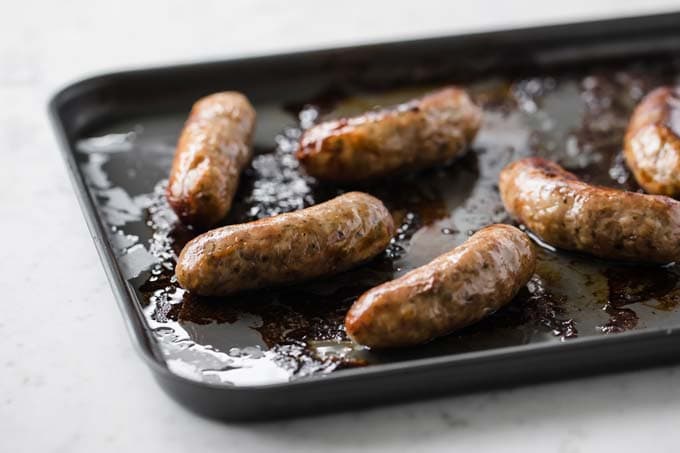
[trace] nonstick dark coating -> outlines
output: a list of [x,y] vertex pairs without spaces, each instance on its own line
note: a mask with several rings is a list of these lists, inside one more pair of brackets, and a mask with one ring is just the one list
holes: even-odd
[[[535,31],[535,43],[507,39],[503,45],[527,51],[513,59],[489,50],[474,53],[483,43],[463,38],[433,41],[427,52],[416,52],[423,42],[290,57],[288,63],[281,57],[116,75],[74,86],[54,99],[53,108],[68,144],[66,153],[85,204],[94,203],[96,210],[88,210],[93,231],[105,231],[102,248],[114,286],[144,351],[153,353],[154,371],[172,395],[201,413],[230,418],[261,418],[397,400],[396,390],[429,375],[431,389],[402,391],[403,398],[615,369],[637,364],[604,350],[615,349],[615,341],[646,357],[636,365],[656,363],[679,349],[666,339],[680,326],[680,268],[625,265],[543,248],[536,275],[511,304],[476,325],[422,346],[378,353],[351,344],[341,325],[348,306],[366,289],[402,274],[463,242],[473,232],[489,223],[511,223],[498,197],[497,177],[501,167],[515,159],[533,155],[554,159],[589,182],[630,190],[639,190],[621,159],[622,138],[632,107],[656,85],[678,82],[680,73],[680,41],[668,41],[672,34],[659,32],[669,20],[665,15],[644,35],[629,39],[613,32],[631,26],[631,22],[610,22],[610,36],[599,28],[591,30],[618,52],[597,50],[592,41],[557,39],[550,28]],[[180,289],[172,277],[175,258],[184,243],[198,233],[182,226],[164,201],[163,191],[176,141],[191,102],[204,93],[239,88],[251,97],[258,112],[255,159],[245,173],[232,211],[223,224],[244,222],[310,206],[350,190],[364,190],[382,199],[401,227],[387,251],[366,265],[342,274],[305,283],[215,299],[195,297]],[[371,108],[398,103],[448,83],[464,85],[485,112],[484,123],[472,148],[462,159],[428,170],[397,175],[365,186],[328,186],[305,175],[292,154],[301,130],[323,119],[356,114]],[[408,63],[387,68],[401,48]],[[575,25],[574,38],[590,29]],[[643,38],[653,52],[632,42]],[[377,390],[377,376],[383,376],[384,390]],[[574,45],[582,49],[582,59],[574,57]],[[620,57],[627,44],[632,52]]]

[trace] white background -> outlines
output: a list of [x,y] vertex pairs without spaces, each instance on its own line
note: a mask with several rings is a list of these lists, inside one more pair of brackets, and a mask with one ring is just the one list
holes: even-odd
[[264,424],[229,425],[199,418],[175,404],[163,394],[132,347],[75,198],[46,117],[46,100],[59,86],[88,74],[126,67],[214,59],[240,55],[450,33],[680,9],[679,0],[573,0],[565,2],[527,1],[332,1],[243,1],[149,2],[121,0],[102,3],[91,0],[45,2],[0,0],[0,268],[1,299],[0,330],[0,452],[102,452],[251,451],[303,451],[324,452],[347,450],[393,451],[401,446],[426,451],[611,451],[679,451],[680,435],[680,368],[674,367],[449,398],[394,407]]

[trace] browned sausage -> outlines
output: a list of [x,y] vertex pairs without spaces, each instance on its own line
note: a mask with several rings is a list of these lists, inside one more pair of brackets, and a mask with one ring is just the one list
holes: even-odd
[[337,197],[327,202],[305,209],[239,225],[232,225],[213,230],[195,238],[186,245],[180,254],[176,268],[176,276],[181,286],[197,294],[209,296],[230,294],[238,291],[301,281],[346,270],[377,255],[387,247],[395,231],[392,217],[381,201],[367,194],[352,192]]
[[213,226],[228,213],[238,185],[240,173],[249,162],[252,156],[250,144],[256,117],[255,111],[245,96],[236,92],[222,92],[205,97],[195,103],[182,132],[177,146],[166,193],[168,201],[183,223],[203,229]]
[[296,156],[309,174],[319,179],[338,182],[358,181],[385,176],[406,169],[415,169],[440,163],[461,155],[474,138],[481,123],[481,111],[470,99],[463,89],[449,87],[404,104],[389,109],[367,113],[357,117],[326,122],[315,126],[304,132]]
[[534,273],[536,262],[535,252],[529,238],[516,228],[506,225],[492,225],[481,230],[469,238],[464,244],[399,278],[367,291],[353,305],[346,316],[345,325],[348,335],[356,342],[374,348],[384,348],[419,344],[474,323],[497,310],[510,301]]
[[631,118],[625,138],[624,155],[627,164],[639,185],[648,193],[666,195],[676,197],[680,195],[680,87],[662,87],[654,90],[647,95],[636,108]]
[[502,200],[507,211],[525,225],[547,243],[560,248],[588,253],[599,257],[621,260],[665,263],[680,259],[680,203],[668,197],[621,191],[587,184],[555,163],[539,158],[528,158],[511,163],[501,171],[499,186]]

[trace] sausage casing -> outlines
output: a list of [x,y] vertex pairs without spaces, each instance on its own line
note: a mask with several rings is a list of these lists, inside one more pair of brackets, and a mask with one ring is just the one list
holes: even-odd
[[177,262],[176,275],[181,286],[197,294],[208,296],[225,295],[243,290],[301,281],[346,270],[379,254],[387,247],[395,231],[393,219],[381,201],[365,193],[351,192],[312,207],[244,224],[227,226],[207,232],[195,238],[184,247]]
[[666,195],[676,197],[680,195],[680,87],[660,87],[649,93],[636,108],[632,116],[625,136],[624,151],[625,160],[639,185],[648,193]]
[[481,122],[482,112],[471,100],[464,90],[453,86],[432,93],[421,98],[389,109],[367,113],[360,116],[321,123],[305,131],[301,138],[296,156],[309,174],[319,179],[338,182],[356,181],[382,177],[398,171],[425,167],[451,159],[462,154],[475,137]]
[[166,193],[169,203],[183,223],[203,229],[213,226],[228,213],[237,188],[241,171],[250,162],[252,155],[250,144],[256,117],[255,110],[245,96],[236,92],[221,92],[203,98],[195,103],[182,131],[177,146]]
[[659,263],[667,263],[680,258],[680,203],[668,197],[629,192],[591,185],[581,181],[555,163],[539,158],[528,158],[511,163],[501,171],[499,184],[500,194],[507,211],[525,225],[547,243],[560,248],[588,253],[602,258]]
[[477,232],[463,244],[449,252],[395,280],[385,283],[366,292],[352,306],[345,319],[346,332],[354,341],[370,347],[381,348],[413,345],[425,342],[476,322],[508,303],[533,275],[536,263],[535,251],[529,238],[517,228],[506,225],[492,225]]

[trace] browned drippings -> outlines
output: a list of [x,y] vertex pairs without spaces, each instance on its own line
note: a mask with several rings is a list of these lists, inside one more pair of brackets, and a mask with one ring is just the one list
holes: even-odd
[[609,305],[615,308],[619,308],[628,305],[646,301],[650,299],[659,299],[664,297],[675,288],[678,280],[678,276],[674,269],[668,269],[661,267],[621,267],[617,268],[610,268],[605,271],[605,276],[607,277],[609,289]]
[[578,334],[574,320],[568,317],[566,304],[567,300],[565,296],[556,296],[547,288],[544,279],[536,274],[518,294],[513,302],[486,319],[468,328],[462,333],[504,328],[515,328],[521,326],[532,326],[539,329],[546,329],[554,335],[562,339],[575,338]]
[[632,309],[626,308],[618,308],[607,305],[604,311],[610,316],[606,323],[600,326],[600,329],[605,333],[618,333],[635,328],[637,326],[639,319],[636,313]]
[[655,266],[653,267],[619,267],[607,269],[604,273],[607,278],[609,294],[604,310],[611,317],[599,328],[606,333],[616,333],[635,328],[639,320],[635,311],[625,306],[642,303],[656,310],[671,311],[677,306],[680,299],[677,287],[679,279],[678,272],[675,266],[666,268]]

